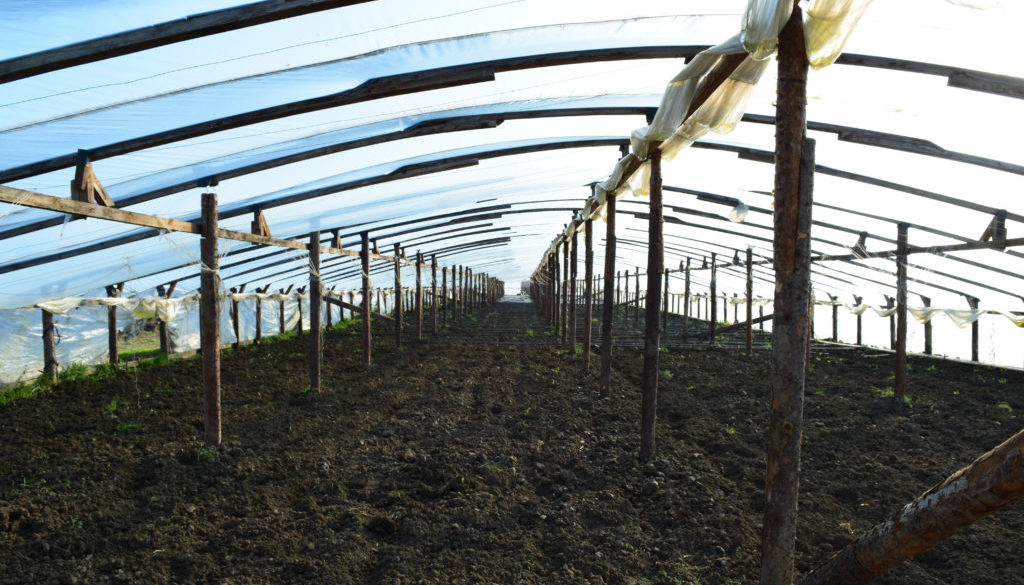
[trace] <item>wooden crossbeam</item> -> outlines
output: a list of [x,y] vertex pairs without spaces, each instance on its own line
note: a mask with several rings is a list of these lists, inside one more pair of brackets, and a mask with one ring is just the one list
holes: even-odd
[[[324,297],[323,300],[334,305],[356,312],[362,312],[363,307],[356,305],[331,297]],[[371,312],[371,316],[376,319],[380,319],[386,322],[395,323],[395,319],[375,312]]]
[[251,225],[251,232],[256,235],[270,237],[271,233],[265,216],[261,210],[254,210],[254,218]]

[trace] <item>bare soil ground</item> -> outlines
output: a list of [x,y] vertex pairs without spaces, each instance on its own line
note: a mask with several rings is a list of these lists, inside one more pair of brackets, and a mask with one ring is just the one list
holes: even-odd
[[[299,583],[580,583],[749,584],[757,582],[770,364],[767,356],[717,348],[662,352],[656,461],[638,466],[640,353],[636,348],[617,350],[613,399],[598,400],[594,376],[582,370],[580,358],[557,344],[529,305],[503,303],[480,311],[431,343],[407,343],[398,351],[389,337],[378,336],[372,369],[364,370],[357,339],[328,332],[322,394],[308,393],[306,336],[225,351],[223,366],[224,446],[214,450],[201,449],[201,378],[198,359],[181,360],[159,369],[125,371],[110,379],[64,382],[51,392],[0,408],[0,583]],[[1024,373],[915,358],[908,379],[913,406],[897,406],[881,394],[891,383],[891,357],[875,350],[816,350],[808,382],[797,570],[804,574],[917,495],[1022,428]],[[981,522],[877,581],[888,584],[1024,584],[1024,507],[1020,503]]]

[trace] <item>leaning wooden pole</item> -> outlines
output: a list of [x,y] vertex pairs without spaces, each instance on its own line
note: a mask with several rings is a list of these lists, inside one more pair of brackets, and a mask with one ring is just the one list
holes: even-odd
[[309,254],[310,282],[309,289],[310,299],[310,391],[318,394],[321,390],[322,329],[321,331],[322,283],[320,275],[321,256],[320,237],[320,231],[315,231],[310,234]]
[[901,402],[905,400],[906,392],[907,348],[907,260],[909,223],[899,222],[898,227],[896,264],[897,282],[897,294],[896,298],[897,310],[897,320],[893,394],[896,401]]
[[653,457],[655,449],[655,430],[659,367],[660,339],[660,316],[661,280],[664,269],[663,216],[661,162],[661,152],[655,149],[650,155],[650,182],[647,275],[647,283],[645,310],[645,331],[644,358],[642,378],[641,435],[639,459],[644,462],[648,461]]
[[593,250],[592,219],[587,219],[584,225],[585,265],[585,285],[584,296],[585,302],[583,336],[583,357],[584,367],[589,371],[591,356],[593,299]]
[[604,272],[604,288],[602,318],[601,360],[599,380],[601,398],[610,398],[610,383],[613,334],[614,305],[617,295],[610,294],[616,286],[615,273],[616,236],[615,235],[616,203],[615,194],[607,193],[606,214],[607,218]]
[[790,585],[793,581],[793,564],[795,547],[803,407],[809,320],[811,195],[814,165],[812,140],[805,144],[807,60],[804,45],[801,9],[796,5],[792,14],[779,36],[775,160],[774,247],[773,262],[776,278],[774,301],[772,394],[767,442],[766,504],[763,518],[761,580],[762,585]]
[[360,257],[361,263],[362,297],[362,328],[363,360],[365,368],[372,364],[371,347],[371,301],[370,296],[371,292],[370,269],[370,246],[368,232],[362,232],[361,237],[361,250]]
[[920,496],[841,551],[805,578],[800,585],[859,585],[865,583],[903,561],[911,558],[947,539],[957,531],[1024,497],[1024,429]]
[[200,330],[204,393],[204,443],[208,447],[221,445],[220,352],[220,335],[219,331],[220,315],[219,295],[220,281],[218,266],[217,241],[217,194],[205,192],[202,196],[202,221],[201,255],[202,269],[201,275]]
[[394,253],[394,275],[395,301],[395,339],[396,347],[401,348],[402,340],[403,310],[403,293],[401,281],[401,253],[400,244],[396,242],[393,247]]

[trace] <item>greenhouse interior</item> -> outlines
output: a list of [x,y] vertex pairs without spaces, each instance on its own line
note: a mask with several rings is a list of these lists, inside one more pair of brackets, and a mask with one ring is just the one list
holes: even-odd
[[1024,509],[1024,368],[1024,155],[1024,66],[1014,51],[1024,7],[1013,0],[654,0],[643,3],[516,0],[265,0],[244,4],[227,0],[7,0],[0,28],[0,420],[5,450],[0,501],[3,583],[763,583],[1024,583]]

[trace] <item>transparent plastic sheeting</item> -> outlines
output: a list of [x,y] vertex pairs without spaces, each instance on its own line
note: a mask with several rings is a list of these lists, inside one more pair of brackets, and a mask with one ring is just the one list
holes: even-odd
[[688,44],[705,45],[724,35],[734,16],[651,18],[541,27],[494,32],[388,48],[365,54],[271,73],[190,88],[182,87],[156,95],[140,95],[126,102],[119,88],[109,89],[103,97],[89,101],[77,93],[48,99],[46,119],[40,120],[38,103],[12,104],[22,98],[23,79],[5,85],[5,97],[11,105],[4,108],[5,131],[0,133],[0,167],[11,167],[73,152],[77,148],[90,148],[219,118],[353,89],[373,78],[492,60],[570,51],[638,46],[673,46],[685,39]]

